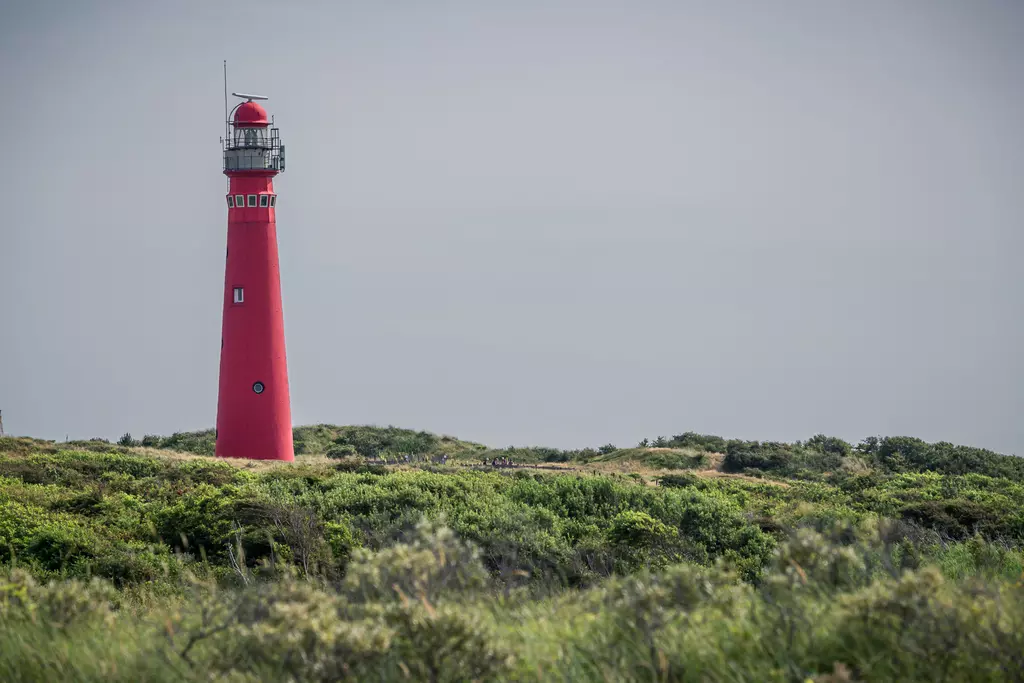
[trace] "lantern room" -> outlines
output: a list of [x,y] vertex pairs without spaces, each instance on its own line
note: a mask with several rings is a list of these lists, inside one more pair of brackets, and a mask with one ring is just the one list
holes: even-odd
[[224,173],[229,174],[255,172],[275,174],[285,170],[284,146],[280,142],[279,131],[268,118],[266,110],[256,100],[266,100],[263,96],[232,93],[238,97],[245,98],[244,102],[238,104],[232,112],[227,123],[228,130],[224,142]]

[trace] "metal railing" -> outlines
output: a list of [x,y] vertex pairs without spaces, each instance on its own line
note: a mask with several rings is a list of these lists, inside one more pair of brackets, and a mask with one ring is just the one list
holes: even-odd
[[223,157],[223,170],[228,171],[265,170],[284,171],[285,165],[282,149],[237,148],[225,150]]
[[232,140],[223,145],[223,150],[226,151],[230,150],[257,149],[272,150],[279,149],[283,146],[277,137],[272,139],[267,139],[248,144],[235,144]]

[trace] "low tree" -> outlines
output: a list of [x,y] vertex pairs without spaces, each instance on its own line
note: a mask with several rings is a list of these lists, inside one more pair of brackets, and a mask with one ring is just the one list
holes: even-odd
[[138,440],[134,439],[130,433],[131,432],[127,432],[118,440],[117,444],[121,446],[128,447],[135,447],[140,445]]

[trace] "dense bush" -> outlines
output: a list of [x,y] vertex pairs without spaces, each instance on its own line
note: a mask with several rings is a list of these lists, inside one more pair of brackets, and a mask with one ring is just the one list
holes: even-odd
[[944,442],[929,444],[919,439],[908,437],[885,437],[869,448],[876,461],[891,472],[914,471],[931,471],[947,474],[960,474],[977,473],[1024,482],[1024,458],[1001,455],[984,449],[955,445]]
[[321,453],[348,453],[357,454],[366,458],[391,457],[409,455],[426,456],[446,454],[450,456],[467,455],[484,450],[482,446],[423,431],[416,431],[392,427],[315,425],[311,427],[296,427],[294,433],[296,454]]
[[693,432],[686,432],[679,435],[674,436],[665,444],[669,447],[680,448],[690,448],[710,452],[724,453],[727,447],[727,443],[725,439],[719,436],[713,435],[700,434]]
[[358,450],[351,444],[332,445],[326,452],[326,456],[330,458],[343,458],[355,456],[359,454]]
[[692,455],[686,452],[668,451],[670,452],[657,452],[649,453],[643,460],[644,464],[650,467],[660,469],[694,469],[706,467],[708,463],[707,457],[703,454]]
[[726,444],[726,456],[723,462],[723,470],[733,472],[739,472],[752,468],[765,471],[782,470],[791,464],[794,455],[793,450],[788,444],[773,442],[766,442],[731,440]]
[[[663,563],[684,557],[708,563],[719,557],[735,559],[750,576],[755,576],[773,542],[744,517],[742,505],[719,492],[647,487],[601,476],[484,472],[465,469],[446,473],[421,471],[390,472],[358,463],[300,465],[253,471],[228,462],[155,458],[141,455],[62,451],[55,454],[0,457],[0,503],[6,512],[0,519],[0,544],[10,560],[47,572],[77,576],[101,575],[121,584],[152,581],[162,573],[176,574],[194,558],[222,577],[239,579],[266,560],[298,566],[304,575],[339,576],[353,550],[362,547],[381,549],[408,534],[423,515],[434,519],[444,516],[459,534],[481,547],[486,568],[497,575],[526,576],[530,582],[578,586],[645,563]],[[623,520],[638,513],[675,541],[653,546],[640,553],[627,539]]]
[[817,451],[823,454],[844,457],[851,455],[852,450],[851,444],[837,437],[831,437],[823,434],[819,434],[810,438],[805,444],[807,448]]

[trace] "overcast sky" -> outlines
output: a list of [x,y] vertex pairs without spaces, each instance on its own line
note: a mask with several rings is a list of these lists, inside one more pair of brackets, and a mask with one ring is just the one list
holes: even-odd
[[1018,0],[800,0],[423,2],[35,2],[0,3],[0,204],[0,406],[8,433],[61,439],[211,428],[215,421],[226,220],[219,142],[223,129],[222,59],[227,59],[230,89],[266,94],[288,152],[288,171],[277,180],[278,222],[293,417],[296,423],[391,424],[461,436],[494,445],[631,445],[640,439],[692,430],[746,438],[794,440],[822,432],[856,440],[875,433],[954,441],[1024,455],[1024,237],[1024,4]]

